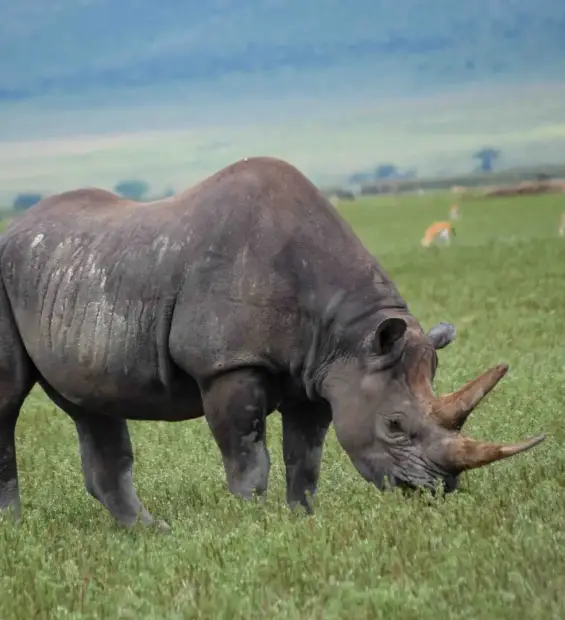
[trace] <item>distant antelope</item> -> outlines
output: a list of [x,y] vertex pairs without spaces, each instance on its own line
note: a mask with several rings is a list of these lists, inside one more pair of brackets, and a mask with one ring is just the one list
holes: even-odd
[[449,244],[452,235],[455,236],[455,229],[450,221],[439,221],[431,224],[425,231],[424,236],[421,240],[421,245],[424,247],[428,247],[437,239]]
[[455,220],[459,219],[459,208],[457,204],[454,204],[450,207],[449,214],[451,220]]
[[564,211],[561,215],[560,221],[559,232],[559,236],[563,237],[565,234],[565,213]]

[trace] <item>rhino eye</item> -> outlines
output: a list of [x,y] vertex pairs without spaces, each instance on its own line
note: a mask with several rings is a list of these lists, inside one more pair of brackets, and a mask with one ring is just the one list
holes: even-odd
[[392,434],[398,434],[403,432],[402,426],[401,422],[399,418],[389,418],[387,422],[388,427],[388,431]]

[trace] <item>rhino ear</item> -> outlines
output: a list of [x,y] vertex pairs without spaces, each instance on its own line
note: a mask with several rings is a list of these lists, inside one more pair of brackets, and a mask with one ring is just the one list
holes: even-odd
[[436,350],[442,349],[454,341],[456,334],[455,326],[450,323],[443,322],[434,326],[428,331],[427,336],[430,339]]
[[374,343],[375,352],[379,355],[387,355],[391,353],[395,345],[403,336],[407,328],[407,324],[405,320],[399,317],[386,317],[378,326],[375,334]]
[[388,368],[395,364],[401,357],[404,349],[404,342],[403,337],[408,325],[405,320],[399,317],[391,316],[383,319],[378,325],[374,335],[365,345],[366,361],[368,372],[377,372]]

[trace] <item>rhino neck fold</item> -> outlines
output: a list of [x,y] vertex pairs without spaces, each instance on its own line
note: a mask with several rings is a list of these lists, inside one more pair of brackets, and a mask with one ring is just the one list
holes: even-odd
[[375,292],[348,294],[341,290],[330,298],[323,311],[306,312],[303,318],[302,336],[304,356],[299,365],[295,364],[291,371],[294,376],[300,374],[300,380],[309,398],[315,400],[322,397],[327,399],[324,383],[331,370],[347,365],[355,364],[360,355],[361,347],[368,334],[375,330],[383,315],[392,313],[410,316],[407,305],[399,295],[391,295],[382,296]]

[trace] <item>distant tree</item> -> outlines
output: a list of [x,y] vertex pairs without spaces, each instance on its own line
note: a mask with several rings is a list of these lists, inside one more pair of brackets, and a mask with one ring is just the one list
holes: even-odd
[[337,198],[341,200],[347,201],[351,201],[355,200],[355,196],[354,193],[349,190],[342,188],[337,188],[333,191],[333,195]]
[[118,182],[114,187],[114,191],[126,198],[133,200],[141,200],[145,196],[149,189],[149,184],[142,180],[134,180],[126,180]]
[[361,185],[372,182],[393,179],[408,179],[417,177],[417,172],[415,168],[409,169],[403,171],[395,165],[391,163],[384,163],[379,165],[375,168],[369,171],[358,171],[349,176],[348,181],[349,184],[357,185]]
[[40,194],[36,193],[19,193],[14,199],[12,205],[13,209],[20,211],[25,210],[31,207],[40,201],[44,197]]
[[375,170],[374,175],[374,179],[385,179],[394,177],[398,176],[398,170],[396,165],[388,163],[379,165]]
[[495,160],[500,156],[500,151],[494,148],[490,147],[485,147],[474,153],[473,158],[480,160],[479,166],[479,170],[486,173],[491,173],[493,169],[493,165]]
[[356,172],[352,174],[348,177],[348,183],[355,185],[361,185],[374,179],[372,174],[368,172],[360,171],[361,172]]

